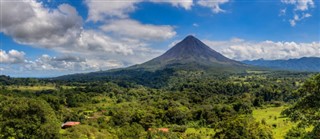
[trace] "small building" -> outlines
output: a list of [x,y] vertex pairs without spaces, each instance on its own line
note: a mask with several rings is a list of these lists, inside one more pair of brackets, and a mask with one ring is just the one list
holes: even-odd
[[63,124],[61,126],[62,129],[68,128],[73,126],[81,124],[79,123],[81,122],[77,122],[69,121],[70,122],[66,122]]

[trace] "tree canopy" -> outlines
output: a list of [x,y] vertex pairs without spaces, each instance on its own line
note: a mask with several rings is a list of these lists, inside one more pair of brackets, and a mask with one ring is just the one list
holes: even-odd
[[59,123],[53,110],[48,103],[42,100],[39,100],[27,98],[7,98],[0,102],[0,137],[3,138],[31,139],[42,138],[59,138],[59,127],[60,129]]

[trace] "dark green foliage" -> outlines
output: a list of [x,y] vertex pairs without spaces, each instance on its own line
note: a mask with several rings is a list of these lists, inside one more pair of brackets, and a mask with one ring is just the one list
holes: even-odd
[[41,100],[32,99],[24,98],[8,98],[5,100],[0,102],[0,134],[1,138],[10,138],[25,139],[48,138],[59,138],[59,131],[60,125],[57,119],[53,110],[45,101]]
[[293,121],[301,121],[300,126],[304,127],[307,126],[311,125],[316,126],[320,124],[320,121],[317,119],[320,119],[319,109],[320,107],[320,74],[318,74],[305,82],[302,87],[297,91],[301,92],[305,92],[302,94],[307,94],[307,96],[298,101],[296,104],[283,112],[284,115],[288,115]]
[[[303,85],[298,91],[302,93],[299,94],[304,94],[308,95],[301,99],[294,105],[288,109],[287,108],[284,112],[283,110],[283,115],[286,115],[290,117],[292,121],[300,121],[299,126],[300,127],[304,128],[310,126],[314,126],[314,128],[312,132],[307,137],[316,138],[320,137],[320,120],[319,122],[320,116],[319,112],[320,106],[320,74],[319,74],[315,76],[306,81]],[[294,128],[292,132],[295,131]]]
[[141,138],[143,136],[143,132],[145,132],[144,128],[139,124],[135,123],[130,124],[132,125],[127,124],[123,126],[119,129],[118,136],[120,138]]
[[305,137],[307,133],[306,132],[304,128],[299,128],[295,127],[291,129],[290,129],[288,133],[286,134],[285,139],[300,139]]

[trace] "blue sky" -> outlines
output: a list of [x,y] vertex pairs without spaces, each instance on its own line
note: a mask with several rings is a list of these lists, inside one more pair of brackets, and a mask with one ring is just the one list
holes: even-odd
[[202,40],[212,48],[228,57],[236,60],[271,59],[285,59],[316,56],[320,58],[320,14],[319,1],[311,0],[274,0],[270,1],[260,0],[170,0],[130,0],[126,1],[100,0],[86,0],[82,1],[68,0],[51,0],[37,1],[33,0],[17,1],[1,0],[1,24],[0,35],[1,39],[0,68],[2,74],[18,77],[46,77],[83,72],[87,72],[128,66],[146,61],[160,55],[186,36],[191,34]]

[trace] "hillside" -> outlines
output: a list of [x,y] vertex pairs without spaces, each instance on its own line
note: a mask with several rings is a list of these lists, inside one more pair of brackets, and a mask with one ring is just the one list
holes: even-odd
[[266,60],[262,59],[250,61],[241,61],[249,65],[264,67],[276,69],[286,70],[303,71],[316,72],[320,72],[320,58],[318,57],[305,57],[297,59],[281,60]]

